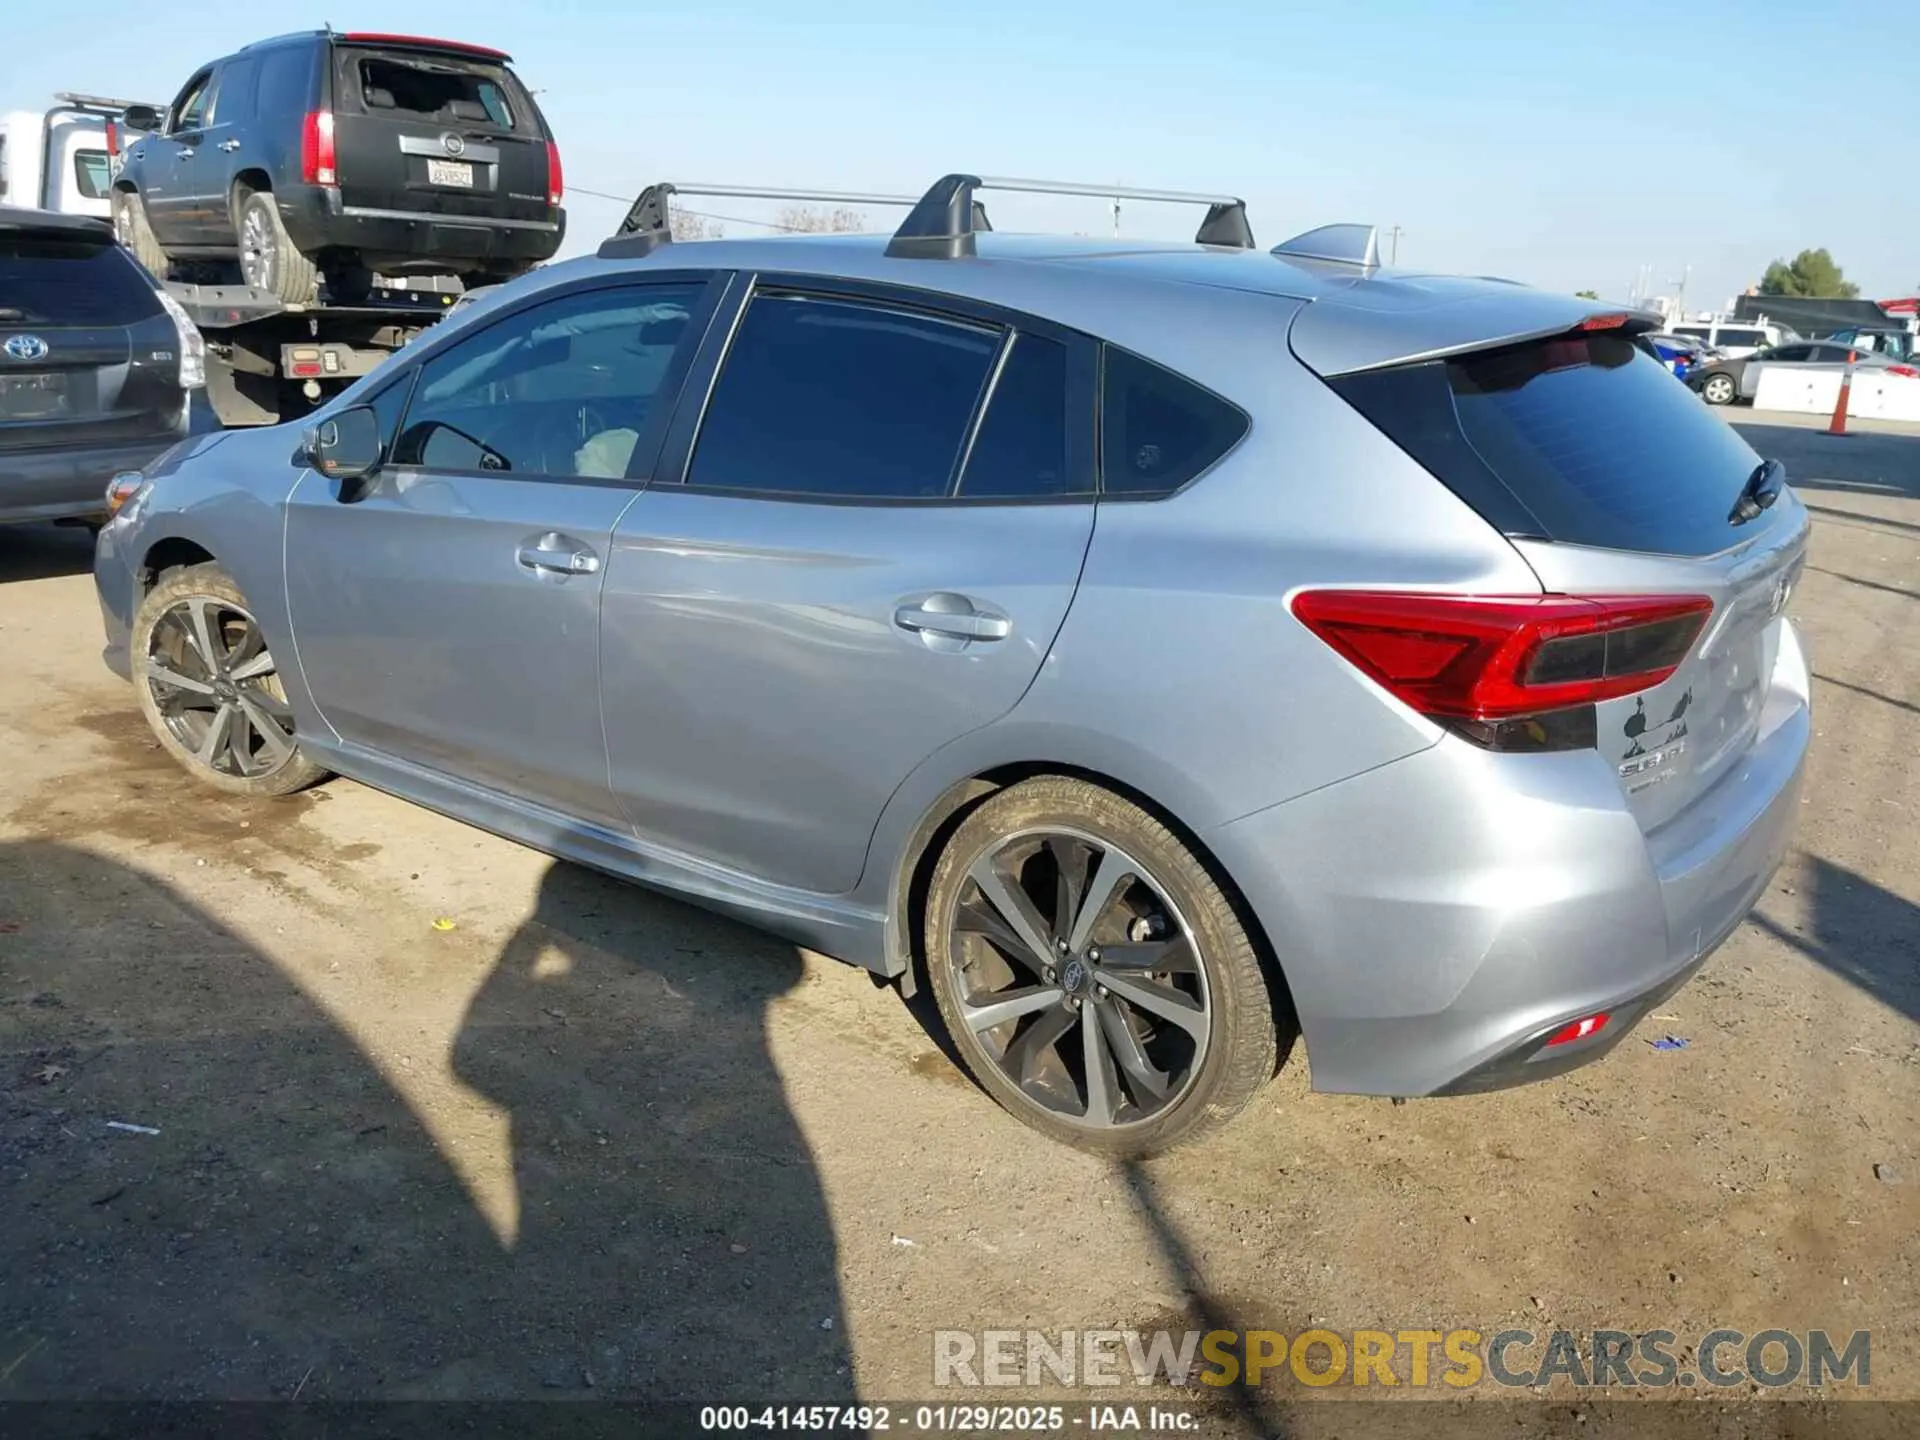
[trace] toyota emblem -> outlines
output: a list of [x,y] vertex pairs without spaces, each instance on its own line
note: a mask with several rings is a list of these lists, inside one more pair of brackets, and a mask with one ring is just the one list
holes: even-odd
[[44,359],[49,354],[49,347],[43,339],[34,335],[22,334],[10,337],[5,343],[4,348],[8,357],[16,361],[26,362]]
[[458,134],[448,133],[441,137],[443,145],[448,155],[456,157],[461,156],[465,149],[465,139]]

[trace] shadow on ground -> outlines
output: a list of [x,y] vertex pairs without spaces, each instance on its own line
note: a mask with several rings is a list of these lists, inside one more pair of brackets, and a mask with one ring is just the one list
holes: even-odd
[[[453,1075],[508,1112],[520,1224],[507,1239],[486,1221],[428,1128],[358,1046],[274,962],[161,882],[76,848],[31,841],[0,845],[0,1345],[0,1397],[307,1398],[581,1396],[712,1399],[718,1388],[831,1400],[853,1395],[828,1209],[764,1041],[764,1006],[799,978],[792,950],[740,930],[720,974],[697,948],[721,921],[559,863],[545,876],[535,912],[503,947],[451,1046]],[[418,1052],[385,1063],[441,1066],[444,1038],[424,1035]],[[462,1130],[458,1100],[449,1145],[498,1144],[482,1122]],[[109,1128],[113,1120],[158,1128],[158,1135]]]
[[84,527],[44,525],[0,525],[0,584],[86,573],[92,570],[94,550],[93,533]]

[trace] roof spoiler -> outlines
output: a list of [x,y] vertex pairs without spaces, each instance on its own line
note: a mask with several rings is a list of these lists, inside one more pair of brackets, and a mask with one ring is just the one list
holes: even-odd
[[1353,266],[1369,273],[1379,268],[1378,227],[1355,223],[1337,223],[1319,227],[1292,238],[1274,247],[1271,253],[1282,258],[1318,261]]
[[1209,209],[1194,239],[1200,244],[1252,250],[1254,243],[1242,200],[1232,196],[1123,187],[951,174],[940,179],[920,197],[880,194],[797,190],[781,188],[658,183],[639,193],[617,231],[598,247],[601,258],[639,258],[670,242],[670,201],[677,194],[859,205],[895,205],[909,207],[909,214],[895,232],[885,252],[893,258],[960,258],[974,254],[974,236],[993,229],[977,191],[992,190],[1206,205]]

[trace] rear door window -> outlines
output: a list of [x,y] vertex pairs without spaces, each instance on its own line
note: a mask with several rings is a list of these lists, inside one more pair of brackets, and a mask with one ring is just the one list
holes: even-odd
[[209,124],[232,124],[248,120],[254,112],[254,94],[259,68],[258,58],[248,54],[226,62],[222,67],[214,101],[208,116]]
[[0,326],[84,327],[134,324],[162,313],[156,292],[134,262],[108,237],[0,230]]
[[1237,407],[1177,374],[1110,345],[1104,353],[1101,400],[1101,477],[1103,494],[1149,498],[1171,494],[1217,462],[1249,431],[1251,421]]
[[1074,444],[1074,420],[1085,418],[1085,434],[1091,435],[1091,408],[1075,405],[1070,377],[1071,356],[1067,346],[1058,341],[1024,331],[1010,338],[1010,347],[993,382],[987,406],[968,452],[958,493],[966,499],[1039,499],[1087,493],[1094,489],[1092,467],[1082,457],[1087,446]]
[[1769,520],[1735,531],[1727,515],[1760,460],[1747,443],[1632,339],[1618,332],[1564,337],[1502,348],[1455,359],[1336,377],[1332,387],[1493,524],[1510,534],[1610,549],[1695,556],[1718,553]]
[[964,445],[1001,344],[1001,330],[969,321],[838,297],[769,292],[755,295],[738,325],[712,392],[686,478],[691,486],[805,497],[880,500],[938,500],[951,494]]

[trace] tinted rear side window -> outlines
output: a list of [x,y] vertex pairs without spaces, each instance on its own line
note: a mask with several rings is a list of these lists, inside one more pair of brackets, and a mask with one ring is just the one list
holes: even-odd
[[1090,487],[1070,468],[1068,352],[1064,344],[1023,332],[1016,337],[999,373],[964,468],[959,494],[967,498],[1042,498],[1084,492]]
[[1458,359],[1334,378],[1332,387],[1491,522],[1509,534],[1602,548],[1705,556],[1749,537],[1753,527],[1736,532],[1727,516],[1760,459],[1750,447],[1652,356],[1622,334],[1593,334],[1507,347]]
[[10,232],[0,229],[0,324],[80,327],[137,323],[162,313],[156,293],[136,264],[108,238]]
[[751,301],[728,350],[698,437],[686,482],[705,487],[851,499],[937,499],[949,495],[963,444],[1000,344],[1000,331],[969,323],[857,301],[763,293]]
[[262,57],[256,85],[255,110],[262,115],[304,114],[312,102],[312,51],[304,46],[287,46],[269,51]]
[[1246,415],[1228,402],[1172,372],[1119,349],[1107,347],[1103,363],[1101,406],[1101,469],[1104,494],[1150,497],[1172,493],[1215,463],[1245,435],[1250,423]]

